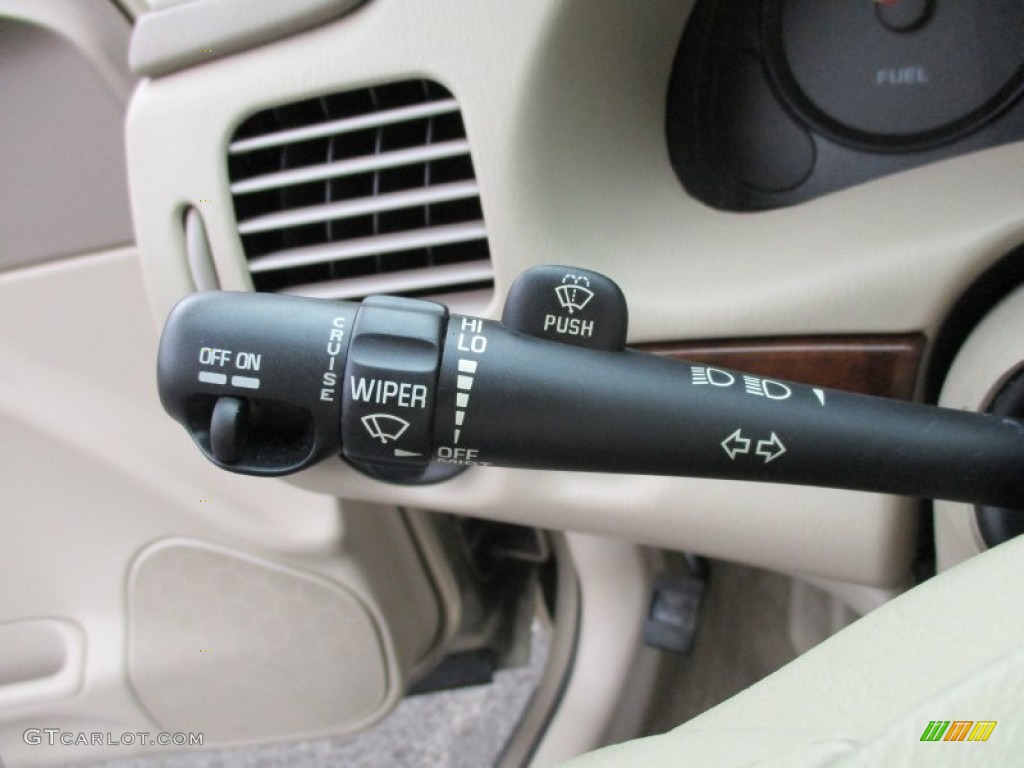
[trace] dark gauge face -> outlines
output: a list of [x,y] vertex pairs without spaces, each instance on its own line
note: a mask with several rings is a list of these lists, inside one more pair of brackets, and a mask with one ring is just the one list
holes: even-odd
[[979,126],[1014,98],[1021,82],[1024,59],[1024,4],[1014,0],[973,0],[969,3],[937,0],[828,0],[773,0],[766,5],[765,28],[771,71],[792,105],[823,132],[845,143],[880,148],[919,148],[947,141]]

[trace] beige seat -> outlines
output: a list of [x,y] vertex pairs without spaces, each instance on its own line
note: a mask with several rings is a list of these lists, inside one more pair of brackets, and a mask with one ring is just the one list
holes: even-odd
[[[984,553],[924,583],[857,622],[751,688],[668,733],[609,747],[569,761],[571,768],[669,767],[809,767],[868,768],[895,766],[1024,766],[1024,540],[1017,540]],[[931,721],[997,721],[987,741],[920,741],[927,727]]]

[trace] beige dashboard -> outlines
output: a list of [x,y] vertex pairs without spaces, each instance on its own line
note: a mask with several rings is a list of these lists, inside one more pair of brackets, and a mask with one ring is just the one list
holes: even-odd
[[[316,95],[412,77],[432,78],[450,89],[461,105],[479,184],[496,277],[491,317],[514,276],[536,263],[570,263],[604,272],[621,283],[631,307],[630,342],[847,333],[933,332],[964,284],[1019,242],[1022,154],[1014,145],[915,170],[788,209],[756,214],[718,213],[688,198],[670,169],[664,139],[664,98],[671,61],[689,9],[687,3],[653,2],[639,9],[615,2],[430,3],[381,0],[311,32],[140,84],[128,116],[129,167],[135,224],[156,322],[192,287],[183,251],[182,211],[192,205],[203,213],[221,287],[245,291],[250,284],[229,198],[225,149],[237,125],[259,109]],[[912,504],[901,499],[843,492],[641,477],[602,477],[478,469],[441,485],[421,489],[387,487],[334,460],[293,479],[301,487],[338,496],[465,513],[544,526],[608,533],[789,571],[863,584],[896,586],[905,574],[915,526]]]

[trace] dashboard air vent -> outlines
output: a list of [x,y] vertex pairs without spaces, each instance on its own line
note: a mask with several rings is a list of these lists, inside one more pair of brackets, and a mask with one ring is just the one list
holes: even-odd
[[453,293],[484,302],[492,295],[492,269],[479,195],[461,114],[452,94],[434,81],[416,80],[366,88],[299,102],[257,113],[240,125],[228,148],[228,161],[235,216],[254,285],[260,291],[354,300],[376,293],[454,298]]

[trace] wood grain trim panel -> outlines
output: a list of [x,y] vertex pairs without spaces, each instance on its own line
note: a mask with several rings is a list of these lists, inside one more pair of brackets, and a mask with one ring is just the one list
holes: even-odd
[[925,336],[918,334],[902,335],[803,337],[648,344],[639,347],[644,351],[679,359],[818,386],[872,395],[909,400],[913,398],[925,343]]

